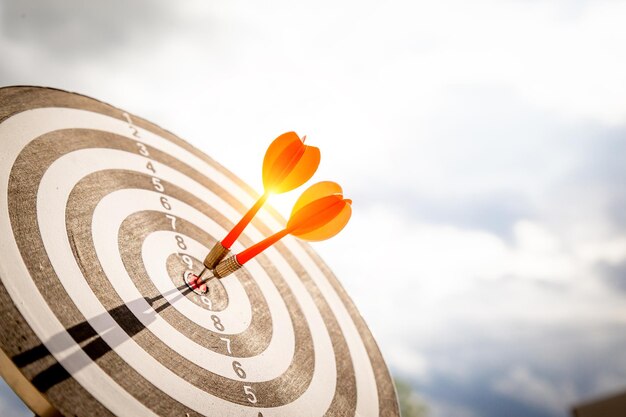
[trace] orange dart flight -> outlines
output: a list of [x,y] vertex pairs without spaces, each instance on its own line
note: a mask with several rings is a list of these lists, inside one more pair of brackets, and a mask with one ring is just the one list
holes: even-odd
[[351,216],[351,200],[343,198],[343,193],[341,188],[337,183],[327,181],[317,183],[308,188],[300,197],[295,204],[285,229],[271,236],[243,251],[220,262],[214,272],[215,277],[222,278],[235,271],[251,259],[285,236],[290,234],[306,241],[320,241],[332,237],[341,231],[348,222]]
[[306,137],[301,140],[295,132],[287,132],[276,138],[267,149],[264,159],[262,168],[264,192],[256,202],[221,242],[217,243],[206,258],[204,264],[206,268],[213,269],[217,264],[229,251],[232,245],[272,193],[277,194],[292,190],[303,184],[313,176],[320,163],[320,152],[318,148],[304,144]]
[[287,132],[273,141],[266,152],[263,163],[263,177],[264,193],[225,238],[221,242],[223,246],[229,248],[272,193],[279,194],[295,189],[312,177],[320,164],[320,150],[316,147],[305,145],[306,136],[301,140],[295,132]]

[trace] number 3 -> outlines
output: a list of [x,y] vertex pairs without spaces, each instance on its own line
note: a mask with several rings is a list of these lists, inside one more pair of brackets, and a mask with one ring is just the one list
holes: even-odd
[[[138,142],[135,144],[139,147],[139,151],[138,152],[142,155],[147,157],[149,156],[149,152],[147,148],[143,143],[139,142]],[[133,134],[134,136],[137,131],[132,126],[131,128],[136,131]]]

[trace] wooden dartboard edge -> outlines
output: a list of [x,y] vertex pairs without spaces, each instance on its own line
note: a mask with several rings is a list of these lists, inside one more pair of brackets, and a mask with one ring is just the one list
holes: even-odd
[[45,395],[38,391],[26,377],[22,373],[1,348],[0,351],[0,376],[33,412],[39,417],[62,417],[62,414],[52,406]]

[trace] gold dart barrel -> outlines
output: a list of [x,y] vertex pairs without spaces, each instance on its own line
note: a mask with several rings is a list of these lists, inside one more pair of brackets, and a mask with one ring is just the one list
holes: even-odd
[[205,258],[203,263],[205,267],[209,270],[213,270],[218,264],[231,250],[223,246],[221,242],[217,242],[213,247],[209,253]]
[[214,271],[214,276],[218,278],[222,278],[227,276],[241,268],[242,266],[237,260],[236,256],[231,256],[218,264]]

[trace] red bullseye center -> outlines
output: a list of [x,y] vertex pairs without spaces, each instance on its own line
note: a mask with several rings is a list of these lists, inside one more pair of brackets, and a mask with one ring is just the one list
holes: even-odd
[[207,291],[207,287],[206,283],[202,282],[201,278],[193,273],[189,273],[185,278],[185,281],[187,284],[193,291],[198,292],[206,293]]

